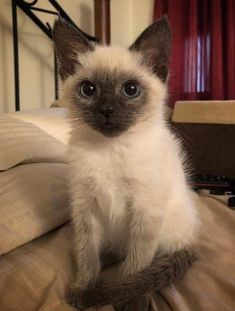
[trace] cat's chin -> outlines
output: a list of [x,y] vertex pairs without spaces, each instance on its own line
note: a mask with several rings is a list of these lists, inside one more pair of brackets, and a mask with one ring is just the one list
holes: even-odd
[[108,127],[103,127],[95,130],[99,131],[98,132],[104,136],[112,138],[113,137],[115,137],[120,135],[125,131],[123,130],[118,128]]
[[103,136],[111,138],[114,137],[116,137],[122,134],[124,131],[120,129],[115,129],[101,128],[103,129],[98,129],[99,133],[101,133]]
[[115,125],[111,123],[106,123],[104,124],[99,126],[95,126],[94,129],[104,136],[107,137],[111,137],[109,138],[115,137],[120,135],[127,130],[125,127],[125,129],[116,125]]

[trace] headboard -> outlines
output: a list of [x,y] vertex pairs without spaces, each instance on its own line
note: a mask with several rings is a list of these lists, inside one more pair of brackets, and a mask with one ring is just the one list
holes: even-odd
[[[20,110],[20,86],[19,63],[19,52],[18,29],[17,8],[21,9],[41,30],[48,38],[50,40],[52,40],[52,27],[47,21],[46,23],[41,20],[39,16],[34,13],[38,11],[45,14],[54,15],[55,17],[59,15],[63,18],[69,23],[76,27],[90,40],[95,42],[100,41],[103,43],[110,44],[110,0],[94,0],[95,24],[95,37],[88,34],[81,30],[74,22],[56,0],[46,0],[50,4],[53,9],[49,10],[38,6],[38,0],[35,0],[28,2],[24,0],[12,0],[12,13],[13,35],[14,69],[15,93],[15,110],[18,111]],[[55,99],[58,99],[59,93],[59,81],[57,64],[55,52],[54,53],[54,81]]]

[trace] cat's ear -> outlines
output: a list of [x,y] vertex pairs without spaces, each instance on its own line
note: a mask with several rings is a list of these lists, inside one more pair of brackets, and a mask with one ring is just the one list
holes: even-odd
[[59,72],[63,81],[70,75],[74,74],[77,65],[79,65],[79,59],[78,57],[79,53],[84,53],[88,51],[93,51],[94,47],[91,42],[87,39],[81,31],[73,26],[69,24],[60,17],[55,23],[53,29],[53,36],[55,49],[58,61],[59,61]]
[[170,52],[171,42],[171,31],[169,25],[167,16],[163,16],[163,17],[156,21],[147,28],[136,40],[131,46],[130,49],[132,51],[136,51],[141,52],[144,56],[146,63],[151,66],[151,67],[160,79],[164,82],[166,81],[168,72],[168,64]]

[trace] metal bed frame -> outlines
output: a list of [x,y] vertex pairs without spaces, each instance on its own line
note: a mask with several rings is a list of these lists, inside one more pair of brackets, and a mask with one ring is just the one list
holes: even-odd
[[[69,23],[80,30],[89,40],[96,42],[100,40],[82,31],[73,21],[58,3],[56,0],[48,0],[54,10],[50,10],[42,8],[37,6],[38,0],[27,2],[23,0],[12,0],[12,13],[13,35],[14,66],[15,92],[15,110],[18,111],[20,110],[20,89],[19,66],[19,57],[18,34],[18,27],[17,12],[17,8],[19,8],[40,28],[47,37],[51,40],[53,39],[52,34],[52,28],[50,24],[42,22],[38,16],[33,12],[38,11],[46,14],[58,16],[59,15]],[[109,0],[99,0],[97,4],[95,1],[95,23],[96,25],[98,20],[105,21],[108,26],[109,24]],[[54,50],[54,77],[55,99],[58,99],[59,94],[58,81],[58,69],[55,52]],[[96,34],[97,32],[103,42],[102,37],[104,37],[106,42],[109,42],[110,37],[109,31],[104,32],[100,31],[101,27],[100,29],[96,29]],[[104,26],[101,21],[100,25],[104,27]]]

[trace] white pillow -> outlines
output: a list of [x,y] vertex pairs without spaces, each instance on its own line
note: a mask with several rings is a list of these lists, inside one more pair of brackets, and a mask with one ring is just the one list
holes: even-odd
[[[21,163],[44,162],[60,162],[65,163],[66,145],[54,137],[49,135],[43,130],[34,124],[13,118],[6,115],[0,115],[0,171],[9,169]],[[65,127],[63,131],[67,131]]]
[[23,121],[34,124],[45,132],[49,135],[52,136],[67,145],[68,140],[70,127],[67,116],[67,108],[45,108],[43,109],[38,109],[22,111],[7,114],[7,116]]
[[67,182],[66,178],[67,172],[67,165],[60,163],[36,163],[20,165],[9,170],[0,173],[0,255],[8,252],[18,246],[30,241],[68,221],[69,217],[67,191]]

